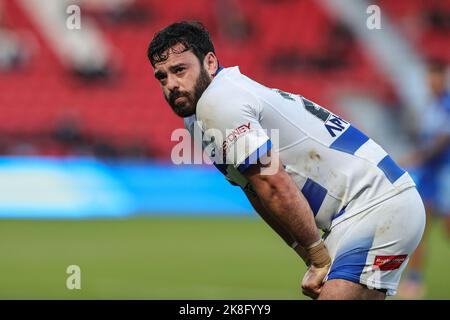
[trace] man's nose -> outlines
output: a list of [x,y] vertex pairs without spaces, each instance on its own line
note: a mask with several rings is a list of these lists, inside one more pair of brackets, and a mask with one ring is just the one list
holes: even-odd
[[166,86],[168,90],[172,91],[179,88],[179,84],[178,80],[175,76],[171,75],[168,75],[167,80],[167,84]]

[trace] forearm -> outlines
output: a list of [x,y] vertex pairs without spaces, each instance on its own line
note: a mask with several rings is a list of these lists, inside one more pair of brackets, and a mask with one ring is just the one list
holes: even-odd
[[274,217],[280,224],[283,228],[287,230],[298,243],[298,245],[295,249],[297,253],[301,256],[307,265],[311,264],[320,268],[329,265],[330,259],[328,252],[324,246],[315,223],[313,214],[306,200],[288,175],[286,181],[279,184],[286,186],[282,190],[269,183],[269,186],[262,185],[256,190],[262,204],[269,212],[273,213]]
[[246,191],[246,195],[255,210],[268,225],[282,238],[287,245],[292,246],[296,241],[292,234],[285,228],[281,224],[274,215],[269,212],[262,204],[257,196],[251,193]]
[[285,243],[293,249],[302,259],[306,265],[310,265],[310,260],[308,255],[305,249],[299,244],[297,240],[280,222],[276,217],[265,208],[259,200],[257,196],[250,192],[246,191],[244,192],[255,210],[268,225],[283,239]]
[[248,173],[248,177],[263,207],[273,214],[283,228],[287,230],[300,245],[306,248],[315,242],[320,239],[319,233],[314,220],[314,216],[306,200],[288,174],[282,168],[274,175],[268,175],[266,176],[258,174],[257,168],[254,168],[255,172]]
[[[317,229],[312,211],[309,204],[292,179],[284,169],[277,153],[271,155],[269,163],[265,164],[259,163],[252,166],[245,171],[244,175],[250,183],[263,207],[274,216],[275,220],[298,242],[299,246],[303,247],[311,261],[311,265],[321,268],[328,266],[331,260]],[[298,253],[302,254],[303,252],[300,247]],[[267,168],[271,170],[263,170]]]
[[317,241],[320,237],[315,223],[313,214],[306,201],[299,201],[303,196],[286,173],[285,181],[283,190],[279,189],[279,185],[274,185],[269,183],[260,185],[256,192],[259,194],[262,204],[279,219],[279,220],[292,234],[301,246],[306,247]]

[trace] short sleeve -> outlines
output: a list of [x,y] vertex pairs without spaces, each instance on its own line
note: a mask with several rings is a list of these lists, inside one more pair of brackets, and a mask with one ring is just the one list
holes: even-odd
[[231,164],[242,173],[252,164],[254,164],[269,151],[272,145],[266,131],[261,126],[259,121],[260,117],[260,107],[258,101],[253,95],[242,90],[238,90],[235,92],[224,92],[224,90],[216,90],[209,92],[200,99],[197,108],[197,116],[205,135],[205,139],[213,142],[216,150],[214,162],[222,164]]

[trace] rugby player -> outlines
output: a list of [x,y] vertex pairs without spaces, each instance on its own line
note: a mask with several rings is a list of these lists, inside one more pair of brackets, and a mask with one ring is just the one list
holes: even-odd
[[[184,118],[185,127],[192,133],[198,126],[204,133],[204,147],[211,159],[228,181],[242,189],[257,212],[303,259],[308,267],[301,284],[304,294],[315,299],[384,299],[386,295],[395,295],[401,274],[422,236],[425,223],[425,213],[422,201],[409,174],[399,167],[381,147],[347,121],[300,95],[269,88],[243,75],[237,67],[224,68],[220,65],[208,32],[199,22],[180,22],[172,24],[161,30],[153,37],[147,51],[156,78],[159,82],[166,100],[177,116]],[[319,229],[325,231],[321,237]]]
[[[447,234],[450,235],[450,128],[448,124],[450,120],[450,92],[446,87],[446,66],[444,62],[434,59],[429,61],[427,68],[427,80],[430,96],[429,103],[422,115],[417,129],[416,140],[417,149],[402,160],[404,166],[410,168],[411,174],[417,185],[418,190],[425,204],[428,217],[432,214],[444,219]],[[400,287],[399,296],[408,299],[422,299],[427,291],[423,282],[423,269],[426,256],[426,244],[423,240],[412,257],[404,280]]]

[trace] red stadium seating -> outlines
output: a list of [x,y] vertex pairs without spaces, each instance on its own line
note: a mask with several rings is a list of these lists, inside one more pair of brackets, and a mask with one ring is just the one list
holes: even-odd
[[[141,136],[163,157],[167,157],[173,144],[170,140],[171,130],[182,126],[182,121],[173,115],[166,105],[157,83],[153,78],[151,68],[146,59],[146,49],[149,41],[157,30],[173,21],[196,19],[201,20],[211,31],[221,63],[226,66],[239,65],[242,71],[266,85],[302,94],[333,109],[334,92],[340,87],[367,88],[384,94],[392,92],[389,83],[374,67],[362,48],[356,44],[350,51],[351,64],[342,69],[330,70],[298,70],[274,72],[267,62],[284,49],[292,49],[303,54],[313,55],[323,53],[325,37],[335,21],[322,9],[318,1],[268,1],[254,0],[238,1],[239,7],[253,29],[251,38],[245,41],[230,41],[217,32],[217,11],[212,1],[172,1],[171,6],[162,1],[139,1],[140,5],[148,8],[153,18],[142,24],[125,24],[119,25],[99,24],[104,35],[114,50],[114,60],[120,67],[120,77],[110,84],[83,83],[73,78],[59,62],[40,33],[39,28],[33,24],[15,0],[3,2],[8,23],[14,30],[31,30],[38,41],[38,49],[26,69],[15,72],[0,73],[0,133],[36,134],[50,132],[64,108],[76,109],[82,121],[82,129],[86,134],[97,135],[121,144]],[[449,41],[443,41],[442,35],[425,32],[417,44],[425,54],[436,53],[450,59]],[[419,14],[426,2],[415,0],[405,9],[400,1],[379,1],[396,18]]]

